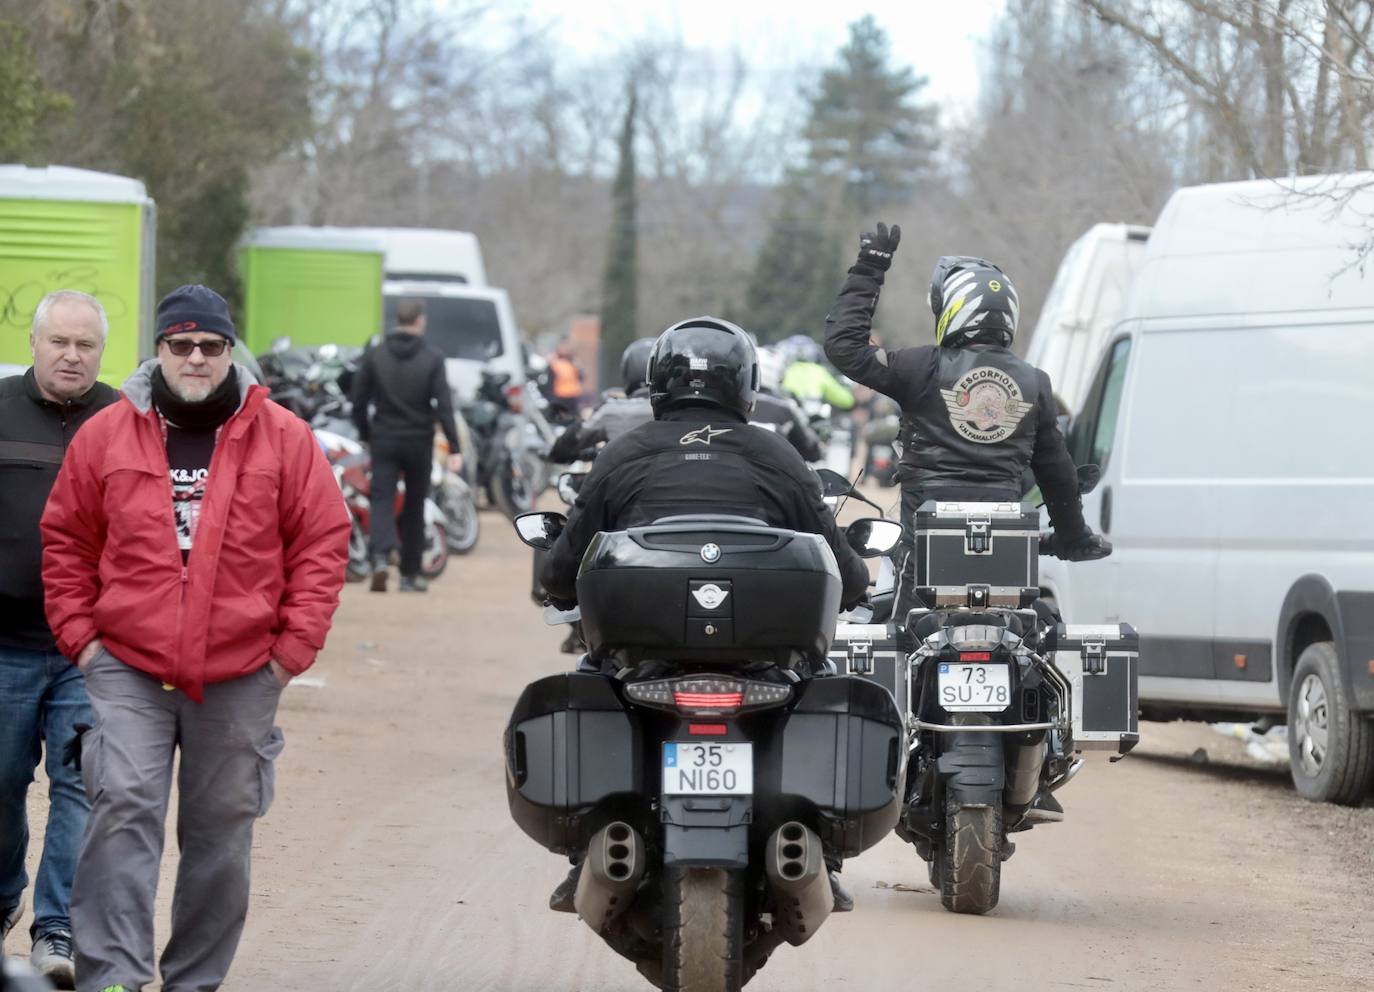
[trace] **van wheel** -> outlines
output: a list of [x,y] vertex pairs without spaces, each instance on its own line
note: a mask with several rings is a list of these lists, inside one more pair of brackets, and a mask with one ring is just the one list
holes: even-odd
[[1340,678],[1335,648],[1332,642],[1319,642],[1310,645],[1301,653],[1294,672],[1288,707],[1290,769],[1297,792],[1309,800],[1357,806],[1369,792],[1374,780],[1374,724],[1353,710]]

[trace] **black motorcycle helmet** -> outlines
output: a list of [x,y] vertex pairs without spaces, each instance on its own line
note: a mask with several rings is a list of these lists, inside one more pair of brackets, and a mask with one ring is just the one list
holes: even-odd
[[632,394],[645,386],[647,381],[647,366],[656,341],[654,338],[645,337],[635,340],[624,350],[621,360],[621,374],[623,388],[627,396]]
[[758,364],[754,345],[747,334],[735,324],[718,318],[703,316],[683,321],[667,328],[654,343],[647,369],[652,409],[656,419],[672,408],[692,404],[714,405],[725,408],[747,418],[753,408],[758,385]]
[[953,348],[975,343],[1011,345],[1015,335],[1019,313],[1019,298],[1010,281],[998,266],[979,258],[964,256],[943,256],[936,263],[929,290],[929,303],[936,320],[936,344]]

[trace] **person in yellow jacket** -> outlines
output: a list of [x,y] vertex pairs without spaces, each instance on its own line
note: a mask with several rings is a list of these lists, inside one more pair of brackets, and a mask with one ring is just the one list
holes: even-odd
[[855,397],[820,360],[820,346],[810,339],[806,339],[797,346],[794,359],[783,376],[782,389],[794,396],[810,414],[812,407],[819,403],[829,404],[835,410],[848,411],[856,405]]

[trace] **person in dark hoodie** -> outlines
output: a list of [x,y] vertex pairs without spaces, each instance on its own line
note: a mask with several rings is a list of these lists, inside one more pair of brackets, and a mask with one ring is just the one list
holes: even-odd
[[85,293],[61,289],[46,296],[35,310],[30,338],[33,366],[21,375],[0,380],[0,592],[0,941],[18,921],[27,878],[24,865],[29,834],[25,801],[38,759],[46,752],[49,804],[42,859],[35,884],[32,959],[36,968],[63,987],[73,988],[74,970],[70,915],[71,888],[81,837],[90,809],[78,772],[62,762],[63,751],[78,725],[95,723],[81,674],[60,651],[44,613],[39,521],[73,436],[90,417],[119,398],[115,390],[97,380],[109,324],[100,302]]
[[428,493],[436,420],[448,439],[451,470],[460,471],[460,447],[443,355],[423,339],[426,322],[423,301],[408,299],[399,301],[396,311],[397,327],[387,333],[382,342],[365,353],[359,365],[353,387],[353,417],[361,440],[371,446],[371,522],[372,592],[386,592],[389,557],[398,544],[398,518],[385,510],[393,505],[399,479],[405,479],[405,501],[399,520],[401,592],[425,592],[428,585],[420,573],[424,536],[424,503]]

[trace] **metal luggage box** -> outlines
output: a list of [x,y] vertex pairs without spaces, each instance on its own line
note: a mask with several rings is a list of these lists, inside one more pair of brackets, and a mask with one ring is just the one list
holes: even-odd
[[1139,742],[1138,715],[1138,669],[1139,637],[1134,628],[1127,623],[1100,625],[1058,625],[1048,633],[1043,648],[1072,686],[1072,725],[1075,747],[1079,750],[1111,750],[1125,755]]
[[1039,511],[1029,504],[1009,502],[927,502],[917,509],[914,534],[917,594],[929,609],[952,606],[1026,608],[1038,596]]
[[839,622],[829,654],[829,659],[840,675],[853,675],[878,684],[890,692],[904,721],[909,720],[910,673],[908,656],[897,646],[897,627],[893,624],[864,624]]

